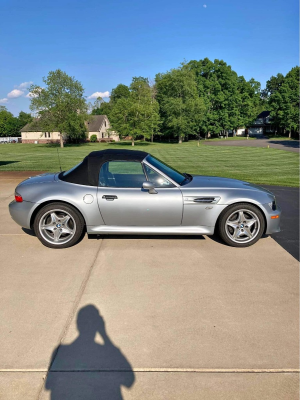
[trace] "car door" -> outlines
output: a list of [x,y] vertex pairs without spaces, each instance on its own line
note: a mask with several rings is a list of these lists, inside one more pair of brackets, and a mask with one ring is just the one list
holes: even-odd
[[[145,168],[140,162],[130,161],[107,161],[101,168],[99,176],[98,195],[97,193],[99,210],[106,225],[113,226],[180,226],[182,218],[183,202],[182,194],[179,188],[162,176],[156,176],[157,182],[156,194],[149,193],[149,191],[142,188],[143,182],[149,180],[145,173]],[[153,170],[153,178],[155,174]]]

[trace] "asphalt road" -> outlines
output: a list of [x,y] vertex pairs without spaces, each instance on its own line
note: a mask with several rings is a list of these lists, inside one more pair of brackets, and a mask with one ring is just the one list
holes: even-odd
[[272,238],[294,257],[299,261],[299,188],[295,188],[279,186],[261,185],[265,188],[273,192],[276,196],[277,201],[280,206],[282,210],[281,228],[281,232],[272,235]]
[[295,140],[279,140],[265,139],[240,140],[233,141],[224,139],[219,141],[202,141],[203,145],[219,146],[252,147],[265,147],[269,146],[271,148],[288,151],[299,153],[299,141]]

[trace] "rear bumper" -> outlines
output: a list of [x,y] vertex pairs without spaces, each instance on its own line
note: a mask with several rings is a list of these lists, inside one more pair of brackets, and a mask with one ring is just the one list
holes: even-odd
[[[277,208],[274,212],[267,203],[261,206],[263,209],[266,219],[267,224],[266,229],[266,234],[271,234],[275,233],[280,232],[281,208],[278,205]],[[279,217],[277,218],[273,218],[277,216]]]
[[35,203],[25,201],[21,202],[16,202],[14,199],[9,205],[9,211],[12,219],[19,225],[25,228],[30,229],[30,220],[32,213],[35,208],[37,204]]

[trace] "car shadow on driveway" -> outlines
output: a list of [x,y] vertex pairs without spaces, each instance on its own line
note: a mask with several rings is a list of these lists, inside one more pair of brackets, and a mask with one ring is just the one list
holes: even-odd
[[[133,386],[135,379],[135,375],[129,362],[119,348],[114,345],[107,333],[104,320],[97,308],[93,305],[87,305],[79,310],[77,317],[77,327],[80,335],[70,344],[61,344],[53,351],[49,371],[45,383],[45,389],[51,392],[51,400],[71,400],[75,399],[96,400],[100,399],[119,400],[123,399],[121,391],[122,386],[129,388]],[[97,333],[101,336],[101,343],[95,341]]]
[[35,232],[33,230],[22,227],[22,231],[28,235],[31,236],[36,237]]

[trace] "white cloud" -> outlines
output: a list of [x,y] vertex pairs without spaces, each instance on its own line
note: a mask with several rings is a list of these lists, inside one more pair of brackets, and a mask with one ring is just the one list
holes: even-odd
[[207,5],[205,4],[202,6],[205,8],[207,8]]
[[13,90],[7,94],[7,97],[10,98],[17,98],[23,95],[24,93],[23,91],[18,89],[15,89]]
[[33,82],[31,81],[27,81],[29,82],[24,82],[19,85],[16,85],[15,87],[21,90],[27,89],[32,83],[33,85]]
[[37,97],[37,94],[35,94],[31,92],[30,92],[24,97],[28,98],[32,98]]
[[90,99],[97,99],[99,97],[103,98],[107,98],[111,96],[110,95],[109,91],[104,91],[106,92],[96,92],[92,94],[92,95],[87,98]]
[[43,88],[39,87],[36,87],[35,90],[35,93],[30,92],[26,94],[27,95],[24,97],[29,98],[31,99],[32,98],[38,97],[38,94],[36,92],[38,92],[42,91]]
[[2,104],[7,102],[9,100],[6,98],[2,98],[1,100],[0,98],[0,103],[2,103]]

